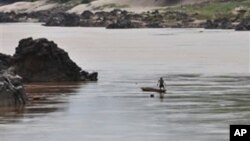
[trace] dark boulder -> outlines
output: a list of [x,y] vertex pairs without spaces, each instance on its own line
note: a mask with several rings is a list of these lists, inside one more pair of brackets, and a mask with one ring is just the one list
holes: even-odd
[[115,9],[111,11],[110,10],[110,15],[113,16],[118,16],[122,14],[123,12],[123,11],[119,9]]
[[23,77],[24,82],[49,82],[72,81],[96,80],[98,79],[92,79],[92,75],[88,74],[89,75],[84,75],[81,68],[74,62],[70,59],[68,53],[58,47],[53,41],[49,41],[43,38],[34,40],[31,38],[27,38],[20,41],[15,53],[13,57],[13,65],[15,69],[16,73]]
[[236,27],[235,29],[238,31],[249,31],[250,29],[250,21],[246,20],[242,20]]
[[220,18],[222,19],[208,20],[204,23],[204,28],[207,29],[233,29],[234,27],[232,23],[233,22],[226,18]]
[[45,26],[79,26],[80,24],[80,18],[79,16],[75,14],[63,13],[58,13],[54,14],[50,17],[48,19],[45,24]]
[[81,18],[86,19],[90,19],[94,16],[94,12],[93,14],[92,12],[87,10],[88,11],[84,11],[81,15]]
[[164,24],[163,26],[160,22],[151,22],[153,23],[148,23],[146,26],[146,27],[151,28],[164,28]]
[[97,81],[98,79],[98,73],[96,72],[90,73],[85,71],[81,71],[81,77],[82,75],[81,80],[86,80],[89,81],[87,80],[93,81]]
[[142,28],[144,27],[142,23],[133,21],[128,19],[122,19],[118,20],[115,22],[113,22],[105,27],[108,29],[121,29],[136,28]]
[[50,17],[51,13],[52,15],[53,13],[49,11],[39,11],[37,12],[32,12],[27,15],[27,17],[34,19],[37,19],[38,22],[43,22],[44,23],[48,21]]
[[12,58],[10,55],[7,55],[0,53],[0,72],[5,70],[9,68],[11,66]]
[[97,12],[95,12],[95,16],[101,18],[105,19],[111,14],[109,12],[101,11]]
[[0,12],[0,23],[5,23],[14,22],[18,22],[17,17],[16,19],[16,14],[12,12],[13,13],[8,13]]
[[22,84],[22,78],[14,73],[13,68],[11,68],[12,62],[12,58],[11,56],[0,53],[0,107],[8,107],[19,106],[23,105],[27,102],[27,98],[25,93],[24,88]]
[[218,26],[216,25],[215,24],[212,20],[207,20],[204,24],[204,28],[207,29],[214,29]]

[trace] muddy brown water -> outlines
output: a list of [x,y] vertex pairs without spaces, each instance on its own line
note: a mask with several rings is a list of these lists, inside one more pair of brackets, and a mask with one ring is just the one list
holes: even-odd
[[[35,83],[26,85],[28,93],[38,99],[23,108],[12,110],[0,110],[0,141],[25,141],[29,140],[46,141],[88,140],[99,141],[164,141],[168,140],[189,141],[228,141],[229,124],[250,124],[250,86],[249,63],[249,32],[237,32],[229,30],[177,29],[143,29],[121,30],[107,30],[103,28],[78,28],[44,27],[39,24],[31,24],[23,23],[19,24],[0,24],[0,51],[12,55],[19,40],[26,37],[45,37],[56,42],[59,46],[67,51],[72,59],[84,69],[91,71],[98,71],[100,75],[98,83]],[[157,93],[143,93],[139,87],[147,87],[156,86],[157,79],[162,76],[166,81],[168,91],[164,99],[160,99]],[[155,94],[156,98],[150,98],[151,94]]]

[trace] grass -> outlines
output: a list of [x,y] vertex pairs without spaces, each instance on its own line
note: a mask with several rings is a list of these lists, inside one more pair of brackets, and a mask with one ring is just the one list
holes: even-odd
[[237,7],[244,6],[242,7],[250,8],[250,0],[242,1],[243,2],[233,0],[232,1],[224,2],[211,2],[207,4],[201,5],[202,4],[197,5],[193,5],[179,6],[167,8],[166,10],[176,10],[181,11],[192,14],[197,13],[197,18],[200,19],[214,19],[220,17],[224,17],[222,16],[228,17],[232,16],[232,11]]

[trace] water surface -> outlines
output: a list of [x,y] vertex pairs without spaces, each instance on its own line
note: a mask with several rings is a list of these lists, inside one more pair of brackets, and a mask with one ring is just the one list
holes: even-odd
[[[228,129],[230,124],[250,124],[250,86],[249,63],[249,32],[237,32],[229,30],[175,29],[143,29],[121,30],[107,30],[103,28],[78,28],[44,27],[39,24],[28,24],[0,24],[0,51],[9,54],[13,54],[19,40],[30,36],[36,38],[45,37],[56,42],[59,46],[67,51],[72,59],[84,69],[91,71],[96,69],[100,74],[98,83],[64,83],[59,84],[51,83],[37,83],[27,85],[27,93],[41,97],[48,96],[32,103],[26,107],[10,112],[0,112],[0,131],[1,141],[25,141],[29,140],[46,141],[88,140],[101,141],[164,141],[168,140],[189,141],[228,141]],[[166,80],[168,91],[164,99],[160,99],[156,93],[141,93],[140,86],[156,86],[157,79],[162,76]],[[149,98],[150,94],[155,94],[156,98]]]

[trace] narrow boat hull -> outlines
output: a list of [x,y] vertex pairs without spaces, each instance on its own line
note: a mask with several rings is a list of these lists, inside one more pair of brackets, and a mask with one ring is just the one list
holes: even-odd
[[166,89],[162,89],[149,87],[142,87],[142,89],[141,87],[142,91],[149,92],[155,92],[162,93],[166,93]]

